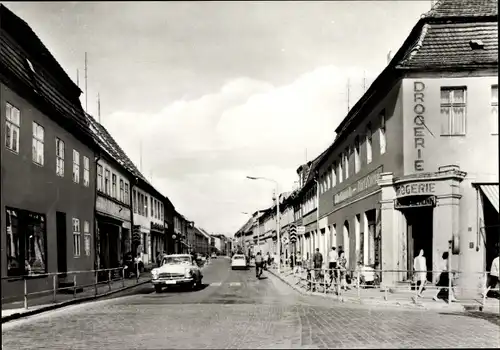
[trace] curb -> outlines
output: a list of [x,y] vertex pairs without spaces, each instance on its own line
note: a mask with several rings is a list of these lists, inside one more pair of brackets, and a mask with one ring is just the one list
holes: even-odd
[[38,308],[33,310],[29,310],[25,312],[16,313],[3,317],[2,318],[2,324],[14,320],[42,313],[48,311],[50,311],[68,306],[83,303],[89,301],[94,300],[120,292],[129,289],[151,282],[151,280],[145,280],[147,281],[140,282],[131,286],[123,287],[119,289],[115,290],[102,294],[79,298],[73,299],[66,301],[49,305],[47,306]]
[[370,299],[366,299],[362,300],[358,298],[348,297],[338,298],[338,296],[316,292],[308,292],[297,286],[292,284],[272,270],[268,270],[271,274],[279,279],[293,289],[303,295],[314,296],[331,299],[340,303],[347,303],[361,305],[381,306],[382,307],[386,306],[411,309],[416,310],[441,311],[443,310],[456,312],[477,311],[482,311],[483,309],[482,305],[467,306],[455,304],[451,307],[447,304],[441,305],[434,307],[428,307],[419,303],[415,303],[410,301],[382,301]]

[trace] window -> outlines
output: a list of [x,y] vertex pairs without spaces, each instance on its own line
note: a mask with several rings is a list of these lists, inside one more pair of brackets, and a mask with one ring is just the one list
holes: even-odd
[[73,151],[73,182],[78,183],[79,183],[80,179],[80,155],[78,151],[74,150]]
[[332,186],[332,167],[330,166],[327,170],[327,187],[329,190]]
[[116,174],[112,174],[112,187],[111,196],[114,198],[118,198],[117,195],[117,178]]
[[19,146],[20,114],[20,110],[8,103],[6,103],[6,114],[5,137],[5,144],[8,149],[16,153],[19,153]]
[[[154,217],[153,199],[153,197],[149,197],[150,214],[151,217]],[[147,209],[146,212],[147,214]]]
[[160,203],[161,213],[161,218],[159,219],[164,220],[164,207],[162,203]]
[[105,193],[108,195],[110,195],[111,191],[110,190],[110,172],[107,168],[105,171],[105,180],[104,178],[105,184]]
[[73,248],[74,256],[79,258],[80,254],[81,237],[80,228],[80,220],[75,218],[72,219],[73,240]]
[[34,163],[43,166],[44,164],[44,128],[36,122],[33,122],[32,127],[32,134],[33,138],[32,147],[33,148],[32,153],[32,159]]
[[134,188],[133,193],[133,212],[136,213],[137,213],[138,206],[137,197],[137,192]]
[[129,192],[129,184],[127,183],[125,183],[125,195],[124,193],[125,197],[125,201],[124,199],[125,204],[129,204],[130,203]]
[[466,129],[466,90],[463,86],[458,88],[441,88],[441,135],[465,135]]
[[89,158],[85,156],[83,156],[84,167],[83,174],[83,183],[85,187],[89,187],[90,173],[90,165]]
[[359,136],[356,136],[355,140],[354,151],[354,167],[355,173],[358,173],[359,172],[361,167],[360,156],[360,147]]
[[338,163],[337,176],[338,180],[338,184],[342,183],[343,179],[343,171],[342,166],[343,160],[343,156],[341,153],[341,158]]
[[366,148],[367,164],[370,164],[372,161],[372,136],[371,125],[369,124],[366,129]]
[[154,218],[156,218],[157,220],[158,216],[158,206],[157,208],[158,203],[155,199],[154,202]]
[[349,163],[350,149],[351,148],[347,147],[344,153],[344,165],[343,165],[345,173],[345,179],[348,179],[349,175]]
[[491,108],[492,126],[493,134],[498,135],[498,130],[499,126],[498,121],[499,121],[498,116],[498,85],[492,85],[491,90]]
[[125,202],[124,193],[124,183],[123,179],[121,179],[119,180],[120,192],[120,198],[119,198],[121,202]]
[[42,274],[47,272],[46,255],[47,248],[46,243],[46,228],[44,215],[13,208],[6,208],[6,243],[5,250],[7,254],[7,276],[20,276],[25,275]]
[[88,221],[84,221],[84,226],[83,230],[84,234],[84,251],[86,256],[90,256],[91,250],[91,240],[90,229],[90,225]]
[[103,192],[103,169],[102,165],[97,164],[97,190]]
[[65,150],[65,146],[64,141],[58,138],[56,138],[56,175],[62,177],[64,177],[64,164]]
[[337,176],[336,171],[337,166],[335,161],[332,166],[332,178],[331,183],[332,187],[336,186],[337,182]]
[[380,115],[380,126],[379,130],[380,138],[380,154],[384,154],[386,151],[386,122],[385,111],[383,111]]

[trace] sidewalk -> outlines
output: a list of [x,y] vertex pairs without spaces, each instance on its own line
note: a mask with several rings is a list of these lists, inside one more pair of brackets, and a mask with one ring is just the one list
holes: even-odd
[[2,323],[10,320],[62,307],[68,305],[94,299],[105,296],[150,282],[150,277],[149,273],[144,273],[137,282],[136,278],[112,281],[109,286],[107,283],[100,284],[97,289],[97,297],[94,285],[84,288],[83,292],[76,293],[76,299],[73,293],[69,292],[64,293],[60,292],[56,294],[55,302],[53,294],[40,296],[34,295],[28,296],[28,309],[24,309],[24,301],[18,301],[2,303]]
[[396,290],[385,291],[378,288],[362,288],[358,290],[355,286],[351,286],[349,290],[342,292],[339,296],[332,290],[324,290],[323,286],[319,286],[316,293],[307,290],[307,282],[299,277],[305,278],[305,273],[294,275],[289,267],[284,267],[279,275],[275,269],[269,269],[268,271],[302,294],[309,295],[319,296],[332,299],[341,302],[348,302],[358,304],[369,305],[392,306],[425,310],[443,310],[457,312],[461,312],[475,310],[496,314],[500,314],[499,299],[486,299],[486,303],[483,307],[481,298],[469,300],[463,300],[449,304],[443,300],[433,301],[435,290],[424,291],[422,298],[416,299],[416,291],[406,290]]

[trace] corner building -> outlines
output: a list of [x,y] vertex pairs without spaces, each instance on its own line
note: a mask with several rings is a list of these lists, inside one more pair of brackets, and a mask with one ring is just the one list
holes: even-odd
[[343,246],[348,260],[348,268],[355,269],[357,261],[400,272],[382,274],[382,284],[392,285],[411,280],[414,258],[422,248],[427,259],[427,270],[435,270],[443,252],[447,251],[452,241],[451,267],[461,271],[458,281],[460,295],[465,296],[475,292],[484,284],[484,271],[489,270],[499,242],[498,205],[498,48],[497,5],[495,1],[457,1],[444,0],[439,2],[415,26],[401,48],[336,130],[338,136],[331,147],[313,162],[311,171],[317,171],[319,200],[318,221],[310,224],[313,244],[325,254],[330,246]]

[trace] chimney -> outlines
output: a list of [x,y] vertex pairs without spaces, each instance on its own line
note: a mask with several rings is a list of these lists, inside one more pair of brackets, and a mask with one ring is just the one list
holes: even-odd
[[392,52],[391,50],[390,50],[387,55],[387,64],[389,64],[393,57]]

